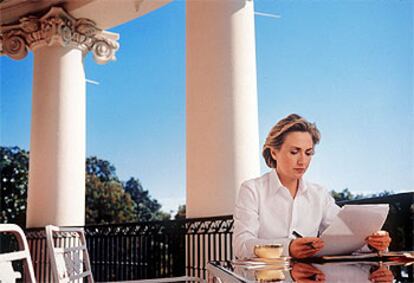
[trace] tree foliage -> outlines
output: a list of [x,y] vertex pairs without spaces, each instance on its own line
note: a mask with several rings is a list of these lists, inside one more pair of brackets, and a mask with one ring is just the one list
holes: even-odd
[[372,194],[369,196],[374,197],[382,197],[392,195],[395,193],[391,190],[392,191],[385,190],[384,191],[376,194]]
[[125,192],[120,182],[115,180],[109,181],[103,181],[95,175],[87,174],[86,179],[86,205],[85,220],[86,224],[107,224],[120,223],[135,222],[139,219],[135,213],[136,205],[129,194]]
[[332,197],[336,200],[334,201],[339,201],[352,200],[359,199],[363,198],[363,195],[359,194],[358,195],[354,195],[348,188],[346,188],[340,192],[337,192],[333,190],[331,192]]
[[175,216],[175,219],[185,219],[186,217],[186,206],[185,204],[183,205],[179,205],[178,210]]
[[26,212],[26,206],[28,178],[29,156],[28,152],[17,147],[0,147],[0,223],[16,223],[22,226],[25,226]]
[[139,180],[131,177],[124,185],[125,191],[131,195],[131,197],[135,202],[137,204],[136,209],[136,213],[141,221],[145,221],[164,220],[170,219],[170,214],[161,211],[161,206],[156,199],[154,199],[150,196],[148,191],[144,190]]
[[[121,182],[117,176],[115,166],[108,161],[93,156],[86,159],[86,205],[85,221],[87,224],[118,223],[170,219],[170,214],[161,211],[161,206],[156,199],[151,198],[148,191],[144,190],[138,179],[132,178],[126,183]],[[26,205],[28,181],[29,152],[17,147],[0,147],[0,223],[16,223],[25,227],[26,213]]]
[[337,201],[345,201],[361,199],[368,198],[378,197],[382,197],[394,194],[392,191],[388,191],[386,190],[382,192],[375,194],[365,194],[367,195],[361,194],[354,194],[347,188],[346,188],[340,192],[337,192],[333,190],[331,192],[332,197]]
[[91,175],[95,176],[100,179],[99,180],[103,182],[112,181],[118,181],[118,178],[116,174],[116,169],[114,165],[113,165],[108,161],[100,159],[95,156],[91,156],[93,157],[88,157],[86,161],[86,166],[85,170],[87,175]]
[[108,161],[100,159],[95,156],[87,157],[85,171],[86,169],[86,196],[85,219],[86,224],[109,224],[130,222],[139,221],[135,212],[136,208],[136,203],[132,200],[130,195],[126,193],[122,185],[117,176],[115,167]]
[[156,199],[151,198],[148,191],[144,190],[140,182],[137,178],[130,178],[127,182],[122,183],[117,176],[115,167],[110,162],[94,157],[88,157],[86,163],[87,205],[86,222],[91,224],[94,223],[98,224],[105,223],[121,223],[139,221],[148,221],[169,219],[170,215],[161,211],[161,206]]

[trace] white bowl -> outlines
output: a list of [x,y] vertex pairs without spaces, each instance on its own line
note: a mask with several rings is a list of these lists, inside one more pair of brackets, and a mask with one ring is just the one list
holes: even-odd
[[254,253],[257,257],[262,258],[266,258],[271,259],[280,258],[281,255],[283,251],[283,246],[280,244],[272,244],[270,245],[255,245],[254,249]]

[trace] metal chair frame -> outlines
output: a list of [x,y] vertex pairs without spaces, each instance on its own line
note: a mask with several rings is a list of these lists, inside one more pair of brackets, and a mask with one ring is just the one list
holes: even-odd
[[15,236],[18,244],[19,250],[17,251],[4,253],[0,254],[0,282],[4,280],[6,282],[13,282],[17,279],[21,278],[20,272],[14,271],[12,264],[13,261],[24,261],[24,282],[36,283],[32,260],[31,257],[26,237],[22,229],[18,225],[12,224],[0,224],[0,234],[11,234]]

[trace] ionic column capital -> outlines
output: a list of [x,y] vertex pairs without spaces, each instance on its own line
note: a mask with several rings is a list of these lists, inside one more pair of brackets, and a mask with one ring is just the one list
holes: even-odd
[[73,47],[81,49],[85,53],[92,50],[95,61],[100,64],[104,64],[111,60],[115,60],[115,53],[119,48],[118,40],[120,35],[99,29],[93,21],[84,18],[76,19],[71,16],[62,7],[52,7],[46,14],[40,17],[36,16],[29,16],[21,18],[17,24],[0,26],[0,55],[6,55],[17,60],[24,58],[30,50],[45,46],[54,46]]

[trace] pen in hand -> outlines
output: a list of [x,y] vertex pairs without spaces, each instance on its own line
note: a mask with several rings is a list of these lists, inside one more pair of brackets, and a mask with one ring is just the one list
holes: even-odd
[[[297,238],[303,238],[303,236],[301,234],[294,230],[295,231],[292,231],[293,236],[295,236]],[[304,244],[312,248],[313,249],[317,249],[313,246],[313,242],[307,242],[305,243]]]

